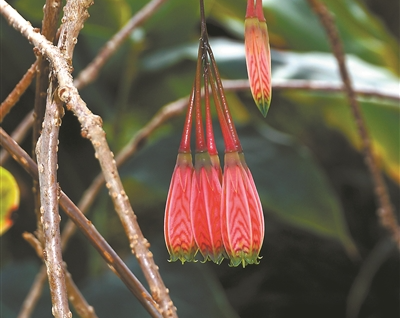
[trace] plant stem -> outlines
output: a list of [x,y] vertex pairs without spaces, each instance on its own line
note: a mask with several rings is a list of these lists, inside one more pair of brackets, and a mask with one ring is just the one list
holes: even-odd
[[[299,90],[320,92],[333,93],[344,93],[344,85],[325,81],[313,80],[289,79],[291,80],[275,80],[271,83],[274,90]],[[395,92],[384,92],[366,87],[360,88],[354,91],[358,98],[359,97],[385,100],[396,103],[400,102],[400,96]],[[239,79],[237,80],[223,80],[223,86],[226,91],[234,91],[249,90],[249,81],[244,79]]]
[[[40,211],[41,215],[40,219],[43,229],[44,246],[43,251],[43,256],[47,269],[48,278],[52,302],[52,312],[55,318],[68,318],[72,315],[69,309],[65,280],[61,250],[60,228],[59,225],[61,219],[58,209],[58,201],[57,164],[57,153],[59,128],[61,120],[59,113],[59,103],[53,99],[53,95],[48,93],[45,117],[43,124],[43,130],[36,147],[36,152],[39,170],[40,200],[41,204]],[[52,89],[50,84],[49,91]]]
[[188,101],[187,111],[185,120],[184,125],[179,151],[181,153],[190,153],[191,151],[190,144],[192,125],[193,112],[195,100],[195,83],[194,83],[190,97]]
[[[37,71],[35,92],[34,109],[33,115],[34,119],[32,137],[32,157],[36,162],[36,157],[35,148],[42,129],[42,124],[44,119],[46,102],[47,91],[49,84],[49,62],[38,52],[34,50],[38,56],[37,65]],[[45,6],[43,12],[42,28],[41,32],[44,37],[52,43],[54,42],[59,21],[59,17],[61,9],[61,0],[46,0]],[[34,209],[37,220],[37,233],[39,241],[44,242],[44,241],[40,219],[41,215],[40,210],[41,203],[40,201],[39,186],[37,182],[33,180]]]
[[207,150],[204,134],[203,124],[202,117],[202,105],[201,101],[202,97],[201,90],[201,83],[203,58],[203,54],[204,50],[200,41],[198,52],[197,65],[196,69],[195,82],[195,107],[196,129],[196,152],[203,152]]
[[204,62],[203,70],[204,76],[204,94],[205,98],[206,120],[206,128],[207,148],[210,155],[211,156],[219,155],[218,154],[217,147],[216,147],[213,129],[212,123],[211,108],[210,102],[209,81],[208,71],[209,67],[208,64],[207,66],[208,61],[207,58]]
[[[200,44],[209,56],[211,61],[211,67],[208,63],[207,57],[205,55],[204,61],[207,65],[210,83],[213,91],[213,95],[224,138],[226,151],[232,151],[241,150],[241,146],[226,100],[220,76],[213,54],[212,50],[209,44],[204,7],[204,1],[200,0],[201,35]],[[214,80],[212,72],[216,75]],[[233,148],[232,142],[235,144]],[[231,137],[228,137],[229,133]]]
[[218,91],[217,85],[216,83],[209,64],[207,64],[207,72],[208,77],[211,87],[213,98],[217,113],[225,146],[225,152],[232,152],[236,151],[236,144],[233,138],[228,124],[224,115],[224,112],[221,103],[220,98],[217,91]]
[[[21,141],[25,138],[33,124],[34,120],[33,115],[33,111],[30,111],[22,120],[12,133],[11,136],[17,143],[21,143]],[[0,150],[0,166],[3,166],[10,156],[8,152],[4,150]]]
[[361,139],[365,160],[373,181],[375,194],[379,207],[377,214],[382,224],[388,231],[400,250],[400,228],[393,209],[385,182],[381,172],[375,160],[370,137],[362,114],[361,108],[356,98],[356,96],[346,65],[344,51],[340,37],[332,16],[324,4],[318,0],[307,0],[318,17],[326,32],[334,55],[337,61],[340,73],[349,102],[352,113],[355,120],[359,135]]
[[[230,112],[224,91],[223,85],[213,53],[207,39],[205,46],[210,58],[211,62],[210,70],[209,72],[211,80],[210,82],[214,82],[216,84],[210,86],[214,87],[219,100],[218,105],[221,107],[223,116],[224,116],[226,123],[236,148],[228,151],[237,151],[241,152],[242,150],[241,144]],[[213,73],[215,74],[215,80],[214,78]]]

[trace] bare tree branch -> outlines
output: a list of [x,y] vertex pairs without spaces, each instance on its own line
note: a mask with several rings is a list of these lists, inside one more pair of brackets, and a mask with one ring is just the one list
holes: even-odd
[[36,60],[27,71],[19,82],[14,88],[13,90],[0,105],[0,124],[4,118],[11,109],[18,101],[23,94],[30,85],[35,75],[38,62]]
[[[46,93],[49,82],[49,65],[45,58],[38,53],[37,77],[36,80],[36,87],[34,109],[34,113],[35,123],[33,127],[33,149],[35,148],[37,140],[39,137],[42,123],[44,118],[46,99]],[[44,13],[41,32],[45,38],[52,42],[54,41],[59,21],[59,16],[61,9],[62,0],[46,0],[46,3],[44,7]],[[35,155],[33,152],[33,157],[35,160]]]
[[125,26],[108,41],[89,65],[83,70],[80,73],[74,81],[74,85],[79,89],[91,83],[97,78],[100,71],[104,65],[109,59],[120,47],[129,36],[133,30],[145,22],[166,0],[152,0],[132,17]]
[[47,277],[46,266],[42,266],[40,270],[37,274],[30,290],[28,294],[25,298],[18,315],[17,318],[29,318],[31,315],[34,309],[36,304],[39,300],[42,293],[42,289],[43,285],[47,280]]
[[[72,67],[72,59],[73,53],[77,40],[79,33],[83,27],[86,20],[89,17],[88,8],[94,3],[93,0],[75,0],[73,1],[68,1],[63,9],[64,15],[61,21],[62,22],[59,40],[58,42],[58,46],[61,52],[64,56],[69,65]],[[70,71],[73,69],[71,67]]]
[[[61,218],[58,210],[59,200],[57,177],[57,154],[59,127],[61,123],[59,110],[61,106],[60,103],[53,99],[52,94],[48,94],[45,116],[43,124],[43,130],[36,147],[36,152],[38,164],[41,208],[40,206],[41,217],[40,220],[43,227],[44,246],[43,251],[43,258],[46,265],[52,301],[52,312],[55,318],[71,318],[72,314],[69,309],[61,249],[60,229],[59,225]],[[49,91],[52,91],[50,84]]]
[[[32,126],[34,120],[33,117],[33,110],[26,115],[11,135],[11,136],[17,143],[21,143],[21,142],[25,137],[29,131]],[[3,166],[9,157],[9,153],[3,149],[3,150],[0,151],[0,166]]]
[[34,45],[38,48],[41,53],[49,59],[57,77],[59,86],[58,93],[60,100],[66,103],[67,109],[72,110],[80,122],[82,127],[82,135],[87,138],[90,139],[95,150],[95,156],[99,159],[100,165],[104,174],[107,186],[115,208],[120,218],[130,243],[131,250],[135,254],[141,268],[149,284],[151,293],[155,301],[159,304],[160,310],[164,317],[176,317],[176,309],[173,305],[166,288],[159,273],[158,268],[154,262],[153,256],[149,249],[149,243],[144,237],[137,222],[136,217],[133,211],[128,198],[123,188],[114,159],[105,138],[105,133],[101,126],[103,125],[100,117],[93,114],[87,107],[73,84],[68,63],[63,56],[60,50],[49,43],[42,35],[35,32],[30,24],[3,0],[0,0],[0,7],[3,15],[11,25],[23,35]]
[[[345,87],[341,84],[335,84],[331,82],[324,81],[308,80],[294,80],[272,80],[272,86],[274,90],[295,90],[318,91],[336,93],[345,93]],[[384,99],[389,101],[400,102],[400,95],[396,92],[384,92],[377,90],[369,88],[360,88],[354,91],[357,97],[372,98]],[[223,83],[225,90],[249,90],[249,84],[248,80],[242,80],[224,80]]]
[[362,113],[361,108],[356,98],[356,94],[353,87],[346,65],[344,52],[339,33],[335,25],[334,19],[324,4],[318,0],[308,0],[311,7],[317,15],[327,34],[334,55],[338,64],[340,73],[349,102],[352,113],[355,120],[359,135],[361,139],[365,160],[372,177],[374,184],[374,189],[379,208],[377,212],[382,224],[388,231],[400,250],[400,228],[394,212],[383,176],[376,162],[367,128]]
[[[68,271],[64,262],[63,270],[66,280],[66,284],[68,292],[70,302],[74,307],[76,311],[81,318],[98,318],[92,306],[89,305],[75,284],[70,273]],[[35,236],[31,233],[25,232],[22,236],[35,250],[39,258],[43,261],[43,252],[41,244]]]
[[[38,61],[35,92],[34,109],[33,115],[34,119],[32,137],[32,157],[36,162],[36,154],[35,152],[36,144],[40,135],[44,118],[47,93],[47,89],[49,85],[49,62],[35,50],[34,51],[38,56]],[[47,0],[43,10],[44,14],[42,24],[42,35],[51,42],[53,42],[56,34],[61,6],[61,0]],[[39,241],[44,242],[42,228],[40,220],[41,216],[40,209],[41,204],[40,201],[39,185],[35,179],[33,182],[34,206],[37,222],[37,234]]]
[[[158,310],[158,306],[146,290],[121,259],[100,234],[93,225],[64,193],[61,189],[59,192],[59,202],[61,207],[77,226],[104,259],[112,270],[116,273],[131,292],[135,295],[152,317],[161,318],[162,316]],[[0,127],[0,145],[4,147],[12,156],[34,179],[38,179],[38,171],[37,166],[25,151]]]

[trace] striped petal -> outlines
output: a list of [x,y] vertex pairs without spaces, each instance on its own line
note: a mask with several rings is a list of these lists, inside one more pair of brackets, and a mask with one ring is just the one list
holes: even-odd
[[265,232],[264,217],[262,206],[254,180],[252,174],[245,161],[244,154],[239,152],[239,157],[242,165],[246,173],[248,180],[248,187],[246,188],[247,196],[249,199],[249,206],[251,211],[253,211],[252,215],[253,233],[253,246],[258,248],[258,253],[263,243],[264,235]]
[[256,17],[249,17],[245,19],[245,44],[246,62],[251,91],[255,102],[261,113],[266,117],[270,105],[272,93],[271,82],[271,64],[270,49],[267,25],[265,21],[261,21]]
[[178,153],[177,162],[173,173],[168,194],[165,212],[164,227],[165,240],[168,251],[170,255],[170,261],[175,261],[179,259],[183,263],[186,261],[194,261],[194,257],[197,251],[197,246],[196,246],[192,230],[190,216],[190,198],[191,192],[193,167],[191,154]]
[[193,233],[199,250],[204,257],[204,261],[211,260],[219,265],[224,257],[225,253],[222,240],[220,219],[221,197],[221,186],[219,178],[219,170],[212,166],[209,154],[206,152],[204,153],[197,153],[195,159],[195,170],[193,174],[192,183],[191,202],[190,207]]
[[225,249],[231,261],[230,266],[237,266],[241,263],[244,268],[247,264],[258,264],[258,260],[264,234],[264,225],[263,218],[260,217],[260,206],[257,192],[254,192],[253,186],[245,168],[241,163],[238,152],[225,153],[225,166],[223,178],[221,206],[221,215],[222,235]]

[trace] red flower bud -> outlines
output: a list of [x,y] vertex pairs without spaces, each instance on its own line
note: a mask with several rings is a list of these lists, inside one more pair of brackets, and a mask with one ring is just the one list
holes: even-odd
[[254,6],[254,0],[248,0],[247,11],[245,21],[245,45],[246,61],[251,90],[255,103],[264,117],[266,116],[270,105],[272,93],[271,82],[271,63],[269,39],[267,26],[262,9],[262,0],[256,0],[256,4]]

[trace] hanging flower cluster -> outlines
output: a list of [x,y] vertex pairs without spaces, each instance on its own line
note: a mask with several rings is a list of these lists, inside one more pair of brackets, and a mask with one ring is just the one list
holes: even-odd
[[[164,228],[166,245],[172,261],[194,261],[197,251],[201,253],[205,261],[210,260],[218,264],[229,257],[231,266],[257,264],[264,236],[264,219],[260,199],[251,173],[245,161],[243,151],[227,103],[217,66],[209,44],[204,15],[203,1],[200,1],[202,21],[195,80],[190,98],[176,164],[172,177],[166,205]],[[224,174],[222,172],[214,137],[211,114],[211,96],[216,109],[225,145]],[[195,122],[196,149],[193,166],[190,144],[193,118]],[[203,107],[205,111],[205,133],[203,125]],[[200,87],[204,85],[203,95]]]
[[248,0],[245,22],[245,51],[247,68],[251,91],[256,104],[263,116],[266,117],[270,105],[272,93],[271,86],[271,63],[269,39],[267,26],[262,7],[262,0]]

